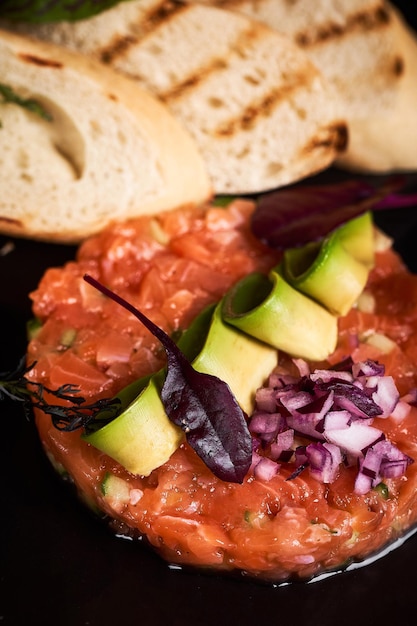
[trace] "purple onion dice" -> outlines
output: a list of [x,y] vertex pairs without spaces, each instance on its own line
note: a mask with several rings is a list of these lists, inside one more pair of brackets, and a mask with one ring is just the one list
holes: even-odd
[[[325,483],[331,483],[338,477],[341,464],[359,467],[354,487],[357,494],[364,494],[384,480],[403,476],[412,460],[391,442],[387,440],[383,431],[373,425],[374,417],[387,418],[392,415],[394,420],[401,407],[401,414],[408,398],[401,400],[392,376],[385,376],[384,366],[374,361],[355,363],[349,358],[329,370],[317,369],[311,373],[308,364],[299,359],[293,360],[300,373],[299,378],[272,374],[266,387],[259,389],[256,395],[256,410],[249,422],[249,428],[255,443],[252,468],[255,477],[270,481],[284,463],[294,463],[296,468],[289,478],[294,478],[307,469],[316,480]],[[409,401],[415,401],[415,394],[410,394]]]

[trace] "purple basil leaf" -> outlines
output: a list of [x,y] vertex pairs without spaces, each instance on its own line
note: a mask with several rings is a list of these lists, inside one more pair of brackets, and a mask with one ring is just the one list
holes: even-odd
[[243,412],[225,382],[214,376],[197,372],[181,353],[177,354],[167,349],[168,365],[167,376],[161,392],[161,397],[167,414],[171,420],[185,431],[188,442],[216,476],[225,481],[241,483],[250,468],[252,453],[252,441]]
[[299,184],[278,190],[261,196],[252,217],[251,227],[254,235],[270,246],[279,249],[285,249],[304,245],[309,242],[319,240],[344,223],[370,210],[377,210],[415,206],[417,202],[417,193],[398,193],[404,190],[409,182],[414,180],[413,176],[400,175],[391,177],[381,176],[369,177],[358,179],[341,181],[336,183],[304,186]]
[[161,391],[161,397],[166,413],[171,421],[182,428],[190,445],[214,474],[222,480],[241,483],[249,469],[252,457],[252,444],[251,437],[244,414],[227,384],[215,376],[198,372],[191,365],[175,343],[167,334],[135,307],[87,274],[83,279],[132,313],[162,344],[167,354],[167,375]]

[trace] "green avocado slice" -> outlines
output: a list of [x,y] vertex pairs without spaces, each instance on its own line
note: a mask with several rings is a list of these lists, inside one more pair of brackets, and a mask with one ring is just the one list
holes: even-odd
[[248,414],[254,409],[255,392],[264,382],[277,364],[278,354],[275,347],[264,343],[255,338],[224,322],[222,316],[222,302],[220,302],[214,312],[210,328],[203,349],[193,361],[193,367],[198,371],[215,375],[228,384],[231,390],[242,409]]
[[117,418],[93,433],[82,437],[86,441],[120,463],[123,467],[134,474],[149,475],[152,470],[166,462],[184,439],[183,431],[172,423],[167,416],[160,398],[157,378],[152,378],[144,390]]
[[255,273],[247,276],[237,283],[225,296],[222,311],[224,320],[242,331],[294,356],[308,359],[319,360],[325,359],[335,349],[337,340],[337,318],[320,305],[288,284],[281,274],[281,268],[276,268],[267,276]]
[[283,268],[284,276],[293,287],[314,299],[336,315],[344,315],[350,310],[365,287],[373,260],[374,243],[373,238],[373,227],[370,213],[367,213],[347,223],[332,233],[322,243],[312,243],[300,248],[289,249],[284,253]]

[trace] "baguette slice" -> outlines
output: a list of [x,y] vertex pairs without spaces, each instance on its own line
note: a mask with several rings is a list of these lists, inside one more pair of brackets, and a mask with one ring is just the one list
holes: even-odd
[[134,0],[123,3],[90,19],[74,23],[63,23],[27,27],[32,34],[78,50],[132,77],[163,101],[194,138],[203,156],[216,193],[255,193],[286,184],[320,171],[332,163],[346,146],[346,126],[337,112],[336,97],[319,72],[300,49],[287,38],[262,24],[238,13],[213,7],[166,0]]
[[64,242],[76,242],[100,230],[111,221],[131,218],[205,200],[211,195],[211,188],[204,164],[193,141],[163,104],[143,90],[133,81],[83,56],[56,46],[0,30],[0,83],[9,87],[22,99],[34,98],[53,119],[48,121],[16,104],[3,101],[0,105],[0,231],[12,235]]
[[396,10],[393,14],[393,21],[397,41],[400,46],[404,61],[404,73],[398,96],[391,111],[386,113],[382,111],[366,118],[355,119],[350,125],[351,147],[339,160],[339,164],[345,168],[374,173],[384,173],[392,171],[417,171],[417,38],[415,33],[406,23],[400,14]]
[[262,22],[287,35],[303,50],[326,77],[340,96],[340,114],[348,121],[349,137],[348,149],[338,159],[339,166],[366,172],[386,172],[394,170],[417,170],[417,152],[414,147],[417,142],[417,38],[390,3],[383,0],[298,0],[294,3],[283,0],[194,0],[204,4],[220,6],[238,11]]

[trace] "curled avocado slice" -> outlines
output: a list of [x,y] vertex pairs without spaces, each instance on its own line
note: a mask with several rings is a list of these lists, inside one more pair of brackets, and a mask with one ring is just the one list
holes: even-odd
[[126,469],[134,474],[149,475],[151,471],[168,460],[184,439],[183,431],[173,424],[166,415],[160,396],[159,379],[156,377],[151,379],[146,387],[134,401],[114,420],[91,434],[83,436],[86,441],[120,463]]
[[316,360],[323,360],[335,349],[337,340],[337,318],[320,305],[288,284],[281,274],[281,268],[276,268],[267,276],[256,273],[247,276],[237,283],[225,296],[222,309],[224,320],[242,331],[294,356]]
[[[249,412],[253,409],[255,392],[262,384],[277,363],[277,353],[276,349],[257,340],[224,323],[221,316],[221,304],[214,309],[210,307],[200,314],[178,342],[180,348],[198,371],[214,375],[226,382],[244,411]],[[151,377],[141,392],[123,411],[118,417],[95,432],[84,436],[85,440],[116,460],[129,471],[135,474],[148,475],[152,470],[166,462],[184,439],[184,432],[172,423],[167,416],[160,397],[160,392],[164,378],[164,370]],[[130,397],[132,390],[131,385],[124,397]]]
[[314,299],[336,315],[344,315],[348,312],[364,289],[368,278],[369,270],[373,263],[373,227],[370,213],[366,213],[351,221],[334,231],[320,243],[311,243],[301,248],[294,248],[284,252],[283,269],[284,276],[293,287]]
[[222,302],[220,302],[214,312],[209,331],[203,348],[193,361],[193,367],[198,371],[215,375],[228,384],[232,392],[242,409],[248,414],[253,410],[255,392],[264,382],[277,364],[278,353],[275,347],[264,343],[232,326],[225,323],[222,317]]

